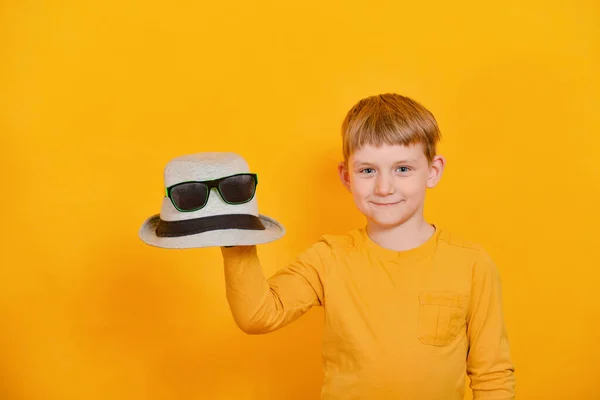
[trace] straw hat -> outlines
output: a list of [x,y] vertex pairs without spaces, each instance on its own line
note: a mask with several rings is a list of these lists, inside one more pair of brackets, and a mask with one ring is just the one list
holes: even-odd
[[[168,187],[185,182],[209,181],[235,175],[251,173],[247,163],[240,155],[233,153],[213,153],[199,153],[181,156],[169,161],[164,170],[165,195],[163,199],[160,213],[149,217],[143,224],[139,232],[140,239],[150,245],[163,248],[191,248],[262,244],[276,240],[285,235],[285,229],[280,223],[269,217],[259,214],[256,195],[242,204],[231,204],[225,201],[216,187],[203,192],[208,194],[208,199],[203,207],[193,211],[180,211],[168,195]],[[186,196],[191,196],[190,192],[184,192]],[[256,191],[256,182],[253,187]]]

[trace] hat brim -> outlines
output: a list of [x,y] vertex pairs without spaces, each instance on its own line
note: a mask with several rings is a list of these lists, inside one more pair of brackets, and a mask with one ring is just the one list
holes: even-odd
[[147,244],[155,247],[176,249],[214,247],[243,245],[254,245],[267,243],[279,239],[285,235],[285,229],[280,223],[269,217],[263,215],[259,215],[259,219],[264,224],[265,230],[225,229],[221,229],[183,236],[173,237],[161,237],[157,236],[156,231],[160,218],[160,214],[156,214],[147,219],[143,224],[139,232],[140,239]]

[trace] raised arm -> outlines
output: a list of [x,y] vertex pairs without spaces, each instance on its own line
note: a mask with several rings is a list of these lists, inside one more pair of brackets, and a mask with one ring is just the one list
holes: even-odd
[[321,274],[325,266],[323,260],[328,251],[328,246],[323,242],[318,242],[298,256],[292,264],[278,271],[270,278],[266,279],[259,260],[256,246],[243,246],[228,248],[221,247],[224,260],[227,299],[235,322],[244,332],[251,334],[268,333],[284,326],[295,320],[305,313],[313,306],[322,305],[324,300],[323,287],[321,280]]

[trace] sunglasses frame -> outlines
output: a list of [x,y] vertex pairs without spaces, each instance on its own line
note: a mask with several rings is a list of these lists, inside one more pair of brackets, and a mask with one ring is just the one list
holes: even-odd
[[[258,180],[257,174],[253,173],[240,173],[212,180],[200,181],[187,181],[181,182],[165,188],[165,196],[169,198],[176,209],[181,212],[193,212],[204,208],[208,202],[213,187],[216,188],[222,200],[226,203],[232,205],[241,205],[250,202],[255,197]],[[172,189],[176,187],[188,183],[199,183],[204,184],[208,187],[206,199],[203,205],[195,209],[185,210],[179,208],[175,203],[171,195]],[[224,197],[219,186],[222,181],[237,176],[251,176],[255,183],[254,193],[252,195],[250,199],[242,202],[229,202]]]

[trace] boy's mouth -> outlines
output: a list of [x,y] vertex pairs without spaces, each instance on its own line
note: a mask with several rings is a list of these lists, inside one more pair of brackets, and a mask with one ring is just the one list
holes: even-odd
[[389,202],[383,203],[375,202],[371,201],[371,204],[382,207],[387,207],[395,205],[400,203],[401,201],[402,200],[395,202]]

